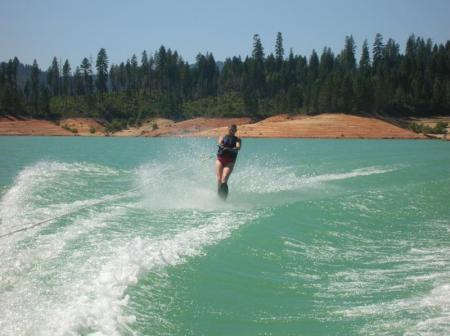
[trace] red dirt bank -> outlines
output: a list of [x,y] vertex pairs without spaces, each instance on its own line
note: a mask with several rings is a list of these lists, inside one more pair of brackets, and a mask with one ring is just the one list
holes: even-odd
[[[423,139],[425,136],[397,126],[392,123],[375,118],[341,114],[330,114],[326,113],[314,116],[299,115],[295,116],[279,115],[271,117],[253,124],[249,118],[197,118],[179,122],[166,119],[158,118],[145,122],[142,126],[114,133],[113,136],[144,136],[153,137],[157,136],[202,137],[217,136],[226,132],[226,127],[233,123],[238,125],[238,135],[242,137],[273,138],[384,138],[407,139]],[[11,117],[0,117],[0,135],[53,135],[68,136],[72,135],[91,136],[101,136],[106,135],[104,126],[92,118],[73,118],[62,120],[57,124],[49,121],[32,119],[26,120],[21,120]]]

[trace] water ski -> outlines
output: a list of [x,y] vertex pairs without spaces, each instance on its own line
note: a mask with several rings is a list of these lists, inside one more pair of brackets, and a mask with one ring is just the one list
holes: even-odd
[[224,200],[226,200],[226,199],[228,195],[228,187],[227,183],[223,183],[219,186],[218,191],[218,196]]

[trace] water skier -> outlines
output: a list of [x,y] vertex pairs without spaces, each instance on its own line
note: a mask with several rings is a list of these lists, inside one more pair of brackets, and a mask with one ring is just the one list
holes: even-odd
[[234,124],[229,126],[227,135],[219,137],[218,142],[218,148],[216,164],[216,172],[218,184],[218,193],[222,198],[226,198],[228,194],[228,187],[227,182],[233,170],[238,153],[241,147],[241,139],[236,136],[235,135],[237,131],[237,126]]

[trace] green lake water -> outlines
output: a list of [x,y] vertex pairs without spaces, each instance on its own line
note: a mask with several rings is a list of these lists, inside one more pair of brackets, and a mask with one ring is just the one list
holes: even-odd
[[[436,141],[379,140],[267,140],[245,139],[229,184],[230,194],[226,203],[217,198],[213,155],[216,149],[215,139],[36,137],[0,137],[0,281],[0,335],[372,335],[450,335],[450,143]],[[53,217],[57,219],[14,234],[10,233]]]

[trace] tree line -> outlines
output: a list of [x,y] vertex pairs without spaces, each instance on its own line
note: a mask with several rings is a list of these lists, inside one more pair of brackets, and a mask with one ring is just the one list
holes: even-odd
[[150,55],[144,50],[139,60],[135,54],[125,62],[110,65],[106,50],[101,48],[95,61],[85,58],[73,70],[67,59],[62,65],[55,56],[47,71],[42,71],[35,60],[22,79],[17,77],[20,61],[16,58],[0,64],[0,114],[30,116],[39,118],[54,119],[72,116],[86,116],[119,121],[120,126],[133,125],[149,117],[160,116],[178,119],[200,116],[249,116],[256,119],[280,113],[310,113],[331,112],[364,113],[404,116],[450,115],[450,40],[443,44],[435,44],[430,40],[412,35],[407,39],[405,51],[401,54],[399,44],[392,39],[384,40],[382,34],[377,34],[370,48],[367,39],[362,45],[361,55],[357,61],[355,41],[352,36],[347,36],[342,50],[336,54],[326,46],[319,55],[314,49],[309,57],[294,54],[292,50],[286,55],[283,44],[282,33],[277,33],[273,53],[266,54],[259,35],[254,34],[252,54],[244,58],[237,56],[228,58],[223,62],[217,62],[212,53],[198,54],[194,64],[189,64],[176,52],[163,46]]

